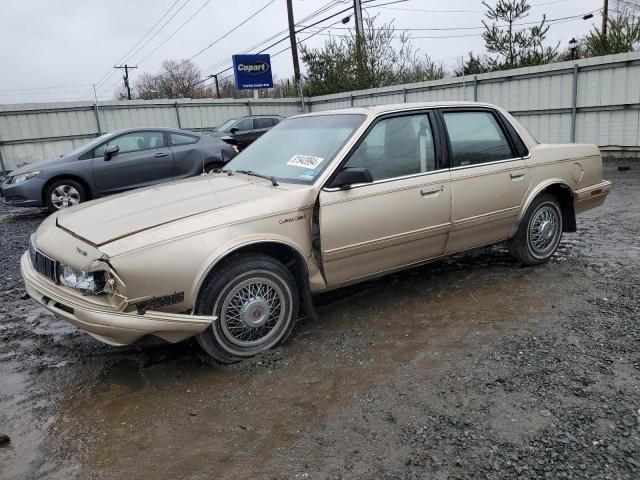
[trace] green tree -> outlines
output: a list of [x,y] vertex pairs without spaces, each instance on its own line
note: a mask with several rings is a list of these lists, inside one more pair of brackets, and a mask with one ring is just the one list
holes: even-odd
[[596,56],[630,52],[640,49],[640,19],[632,9],[625,9],[618,12],[616,16],[607,18],[607,31],[605,36],[601,28],[596,27],[588,34],[584,40],[584,48],[588,56]]
[[464,63],[464,65],[454,70],[454,74],[457,76],[468,75],[474,75],[484,73],[491,71],[487,58],[481,55],[476,55],[475,56],[473,52],[469,52],[469,57]]
[[501,70],[548,63],[554,60],[559,45],[552,47],[545,47],[543,44],[549,29],[544,15],[539,25],[535,25],[528,28],[519,28],[519,22],[528,17],[530,6],[527,0],[497,0],[494,7],[483,1],[482,3],[487,9],[485,16],[492,22],[490,26],[483,20],[485,30],[482,35],[488,52],[496,54],[496,56],[488,58],[489,67],[493,70]]

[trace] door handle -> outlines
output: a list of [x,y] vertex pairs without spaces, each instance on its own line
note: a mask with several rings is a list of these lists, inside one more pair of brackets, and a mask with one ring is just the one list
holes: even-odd
[[168,155],[168,153],[164,152],[159,152],[154,155],[155,158],[159,158],[164,157]]
[[432,195],[442,192],[440,191],[444,191],[444,186],[442,186],[440,187],[435,189],[429,190],[422,189],[421,191],[421,195],[424,196]]
[[516,179],[521,178],[525,176],[525,173],[511,173],[510,176],[511,179]]

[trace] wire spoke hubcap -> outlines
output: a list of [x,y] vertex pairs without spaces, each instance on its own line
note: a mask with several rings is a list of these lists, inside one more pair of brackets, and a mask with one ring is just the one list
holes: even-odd
[[80,194],[77,189],[70,185],[60,185],[51,192],[51,200],[54,206],[59,209],[66,208],[70,206],[77,205],[80,201]]
[[536,255],[543,256],[547,254],[555,248],[559,234],[559,229],[560,221],[557,210],[549,206],[543,206],[535,213],[530,222],[529,233],[529,243],[531,248]]
[[283,307],[284,299],[284,294],[281,288],[272,280],[265,278],[253,278],[241,282],[229,291],[222,302],[220,317],[220,325],[224,334],[231,343],[243,347],[250,347],[259,345],[269,340],[278,330],[284,319],[285,312]]

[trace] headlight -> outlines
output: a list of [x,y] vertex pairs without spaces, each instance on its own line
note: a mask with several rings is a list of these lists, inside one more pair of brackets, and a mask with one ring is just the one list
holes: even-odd
[[78,271],[60,263],[60,282],[66,286],[88,293],[96,294],[109,293],[113,291],[112,287],[113,283],[108,272],[104,271],[88,272]]
[[29,180],[37,176],[40,172],[38,171],[34,171],[32,172],[25,173],[23,174],[19,174],[12,177],[11,176],[12,180],[10,183],[14,184],[21,183],[25,181]]

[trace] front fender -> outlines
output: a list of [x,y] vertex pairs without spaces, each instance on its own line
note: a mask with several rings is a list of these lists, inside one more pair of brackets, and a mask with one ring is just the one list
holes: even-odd
[[220,262],[229,256],[243,248],[264,243],[277,243],[292,249],[305,262],[306,268],[310,276],[314,274],[317,269],[313,261],[310,248],[305,248],[292,242],[288,237],[277,235],[247,235],[240,238],[233,239],[221,244],[215,249],[211,253],[196,276],[192,288],[190,298],[194,299],[194,305],[198,294],[207,277]]

